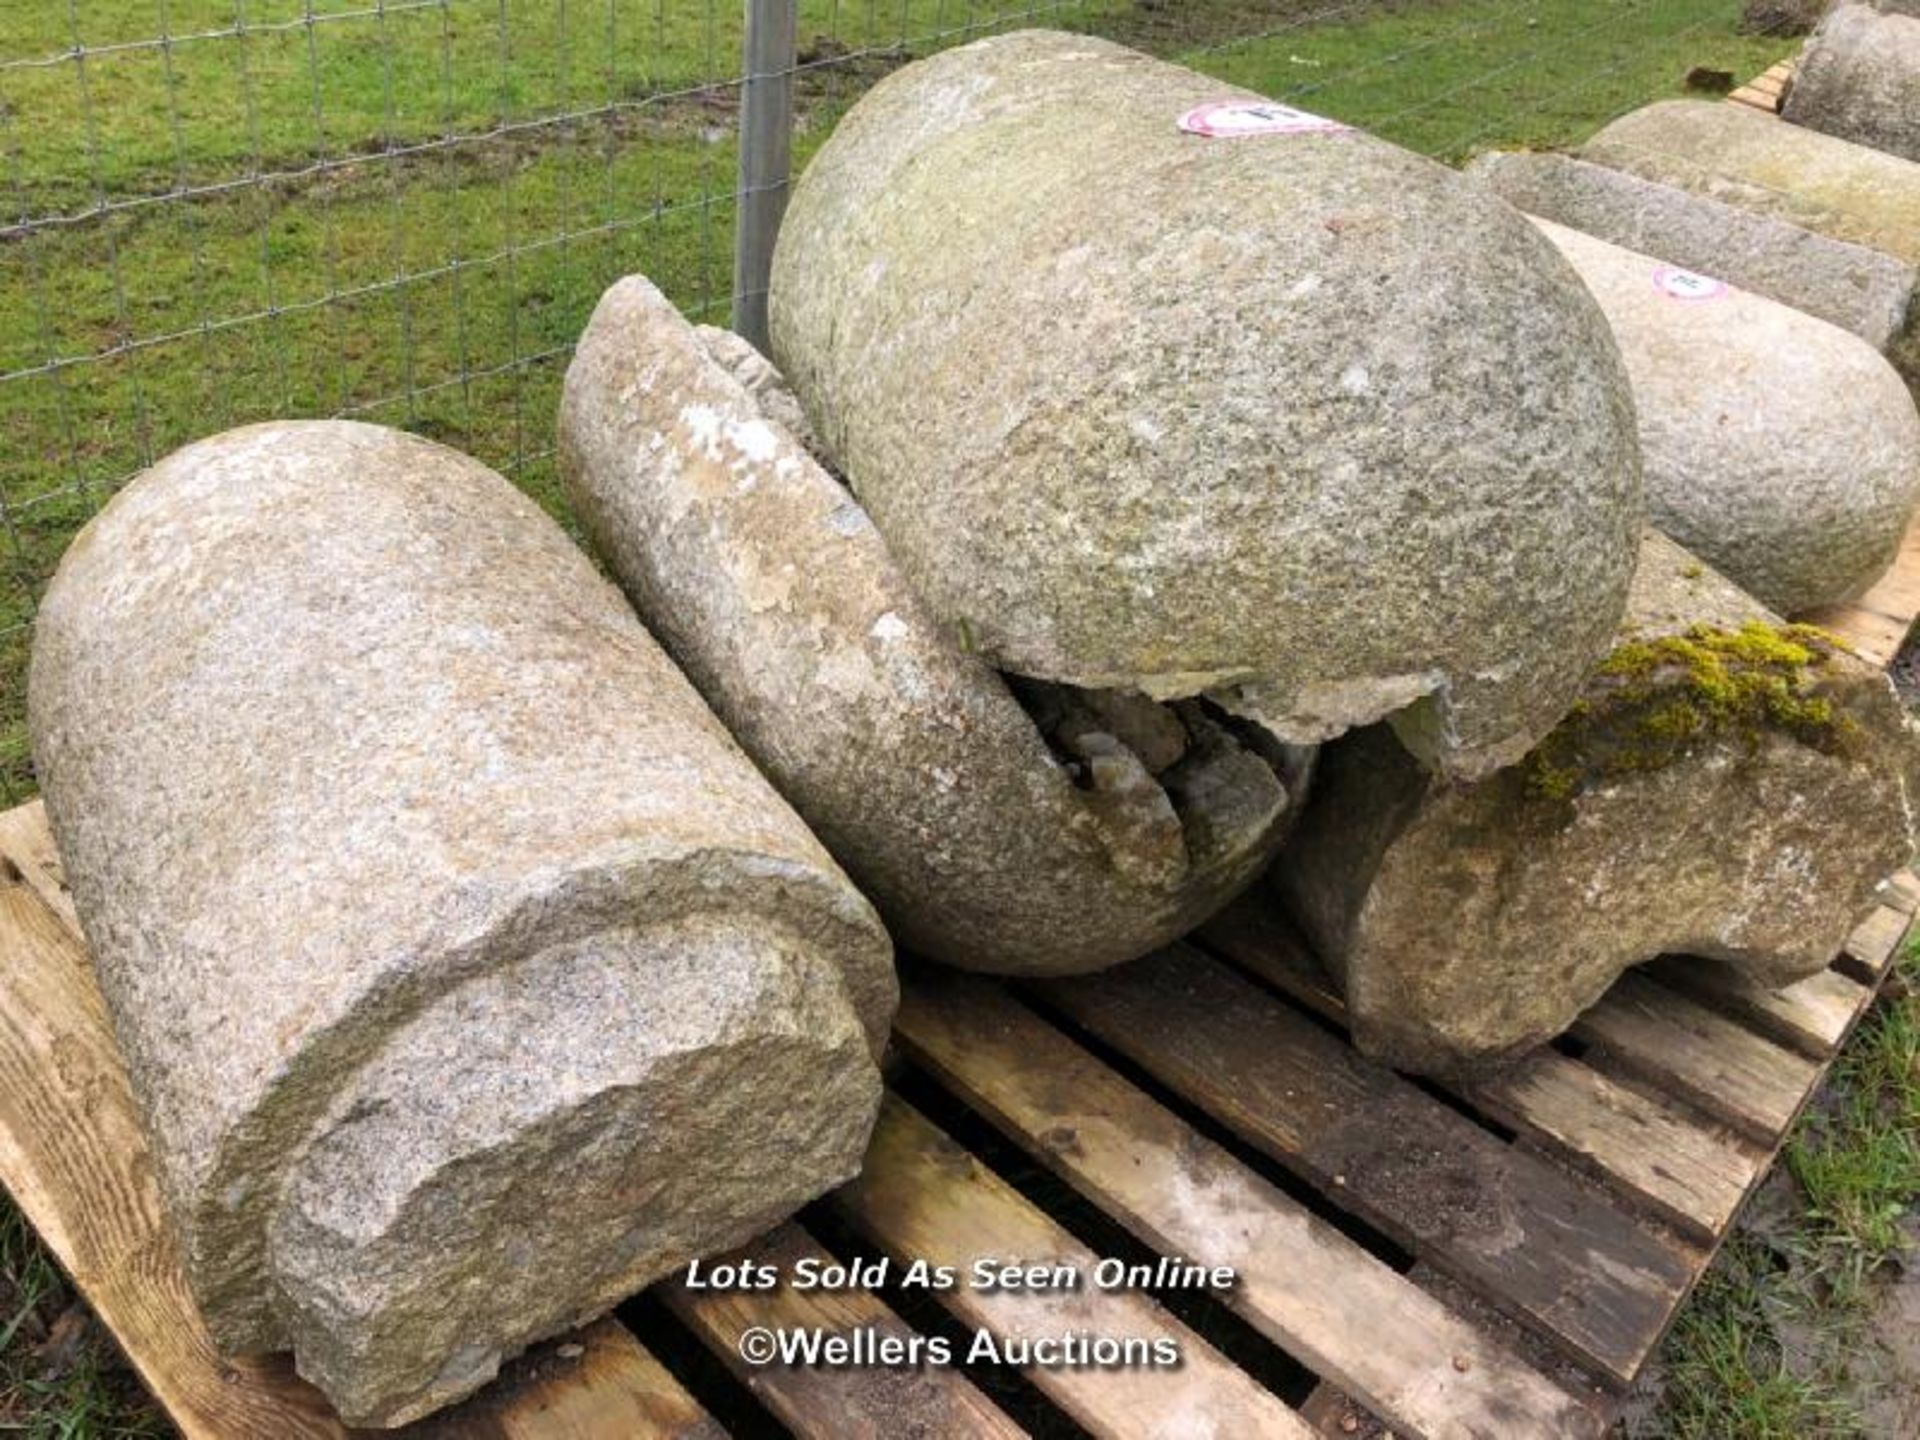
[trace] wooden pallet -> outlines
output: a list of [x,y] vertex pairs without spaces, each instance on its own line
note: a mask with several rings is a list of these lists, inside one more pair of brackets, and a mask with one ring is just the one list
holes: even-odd
[[1779,112],[1792,78],[1796,63],[1793,57],[1780,62],[1745,84],[1730,92],[1726,98],[1729,102],[1745,105],[1773,115]]
[[[1038,1370],[981,1387],[959,1369],[747,1369],[733,1347],[752,1325],[914,1332],[884,1294],[708,1293],[667,1282],[634,1329],[611,1318],[524,1357],[478,1397],[406,1434],[517,1437],[715,1436],[769,1415],[802,1436],[1017,1435],[1036,1416],[1102,1436],[1369,1434],[1383,1423],[1411,1436],[1598,1436],[1883,977],[1920,901],[1920,880],[1902,875],[1829,971],[1774,995],[1676,961],[1628,976],[1578,1025],[1573,1038],[1496,1081],[1452,1093],[1405,1079],[1356,1055],[1340,1031],[1341,1005],[1283,919],[1257,897],[1238,904],[1192,941],[1105,976],[1020,987],[930,969],[909,974],[895,1038],[899,1062],[862,1178],[833,1197],[807,1228],[790,1222],[745,1252],[787,1270],[800,1254],[859,1253],[965,1267],[981,1255],[1090,1264],[1097,1252],[1175,1255],[1239,1271],[1236,1286],[1173,1311],[1141,1293],[985,1294],[964,1290],[919,1297],[921,1327],[1178,1336],[1187,1358],[1180,1370]],[[213,1351],[187,1293],[128,1089],[40,806],[0,814],[0,1178],[188,1437],[334,1437],[347,1432],[281,1359],[224,1361]]]

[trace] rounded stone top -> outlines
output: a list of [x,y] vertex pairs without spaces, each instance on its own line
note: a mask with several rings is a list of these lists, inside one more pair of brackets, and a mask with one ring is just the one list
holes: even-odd
[[856,103],[798,183],[776,254],[770,310],[775,357],[916,589],[959,643],[1014,674],[1167,698],[1208,692],[1291,740],[1312,741],[1431,697],[1427,748],[1447,768],[1476,772],[1518,753],[1556,718],[1617,619],[1632,558],[1639,475],[1627,385],[1604,321],[1568,267],[1526,221],[1447,168],[1366,135],[1096,39],[1023,31],[951,50],[896,72]]

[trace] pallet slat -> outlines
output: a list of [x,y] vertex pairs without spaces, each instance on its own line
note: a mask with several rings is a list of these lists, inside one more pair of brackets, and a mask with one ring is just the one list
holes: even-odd
[[1482,1110],[1538,1143],[1585,1160],[1593,1170],[1624,1185],[1666,1221],[1702,1243],[1711,1243],[1730,1225],[1738,1207],[1759,1176],[1762,1157],[1752,1149],[1711,1132],[1665,1103],[1615,1082],[1588,1067],[1549,1049],[1525,1058],[1510,1071],[1472,1088],[1471,1096]]
[[[0,1170],[14,1199],[187,1440],[273,1435],[278,1440],[338,1440],[348,1434],[320,1393],[296,1376],[284,1356],[227,1360],[217,1352],[191,1299],[117,1047],[87,958],[72,928],[70,904],[58,915],[28,883],[0,883],[0,1084]],[[545,1346],[475,1398],[418,1426],[418,1434],[497,1435],[515,1440],[626,1440],[643,1435],[694,1437],[717,1433],[693,1399],[625,1330],[604,1324],[562,1343],[579,1353],[562,1358],[557,1345]],[[30,883],[29,863],[43,844],[30,843],[35,815],[10,814],[0,850]]]
[[1829,1056],[1840,1044],[1872,994],[1865,985],[1831,968],[1779,990],[1768,989],[1735,967],[1689,957],[1666,957],[1648,969],[1658,980],[1738,1018],[1766,1036],[1817,1060]]
[[[800,1434],[842,1437],[846,1440],[894,1440],[905,1426],[917,1426],[921,1434],[978,1437],[982,1440],[1016,1440],[1027,1433],[957,1370],[934,1366],[746,1364],[739,1351],[742,1335],[754,1326],[780,1331],[817,1329],[839,1336],[865,1330],[907,1341],[917,1333],[870,1291],[801,1291],[786,1283],[770,1291],[693,1291],[678,1279],[660,1287],[661,1298],[783,1422]],[[799,1226],[790,1222],[719,1262],[746,1260],[770,1265],[786,1277],[803,1257],[827,1260],[828,1254]]]
[[1845,953],[1871,976],[1877,978],[1883,975],[1897,954],[1912,920],[1911,916],[1890,905],[1883,904],[1876,907],[1852,933],[1845,944]]
[[[980,1290],[964,1284],[931,1295],[965,1324],[1005,1336],[1176,1336],[1183,1360],[1176,1369],[1035,1367],[1022,1371],[1035,1386],[1097,1437],[1154,1437],[1175,1434],[1270,1437],[1274,1440],[1304,1440],[1312,1433],[1299,1416],[1152,1300],[1136,1292],[1090,1288],[1042,1291]],[[837,1194],[836,1201],[859,1230],[902,1261],[917,1259],[966,1271],[980,1257],[998,1257],[1023,1264],[1058,1262],[1075,1267],[1089,1281],[1096,1256],[904,1101],[891,1094],[886,1098],[862,1175]]]
[[[1696,1240],[1716,1238],[1754,1181],[1757,1160],[1751,1150],[1701,1123],[1690,1110],[1617,1084],[1593,1069],[1550,1050],[1540,1050],[1507,1073],[1459,1089],[1461,1097],[1554,1154],[1623,1191]],[[1290,924],[1269,901],[1243,899],[1203,931],[1207,943],[1262,980],[1327,1018],[1345,1024],[1345,1003]]]
[[1571,1032],[1632,1072],[1643,1075],[1761,1143],[1772,1147],[1786,1130],[1821,1073],[1818,1063],[1740,1027],[1737,1023],[1635,971],[1623,976],[1602,1000],[1579,1018]]
[[1239,1283],[1220,1299],[1318,1374],[1335,1380],[1411,1436],[1598,1436],[1601,1419],[1355,1243],[1248,1169],[992,983],[945,974],[916,980],[904,993],[896,1034],[910,1056],[1159,1253],[1235,1268]]
[[1535,1323],[1568,1354],[1625,1384],[1635,1375],[1698,1268],[1699,1259],[1686,1246],[1638,1225],[1541,1159],[1517,1150],[1382,1067],[1366,1061],[1315,1023],[1193,949],[1177,946],[1091,980],[1050,982],[1042,992],[1081,1025],[1365,1220],[1510,1312]]

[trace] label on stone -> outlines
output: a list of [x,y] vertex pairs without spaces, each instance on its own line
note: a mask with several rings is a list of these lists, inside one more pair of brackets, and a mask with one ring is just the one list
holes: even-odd
[[1687,301],[1699,301],[1719,299],[1728,293],[1729,287],[1724,281],[1675,266],[1662,266],[1654,272],[1653,281],[1656,289],[1669,298]]
[[1219,101],[1200,105],[1182,115],[1177,124],[1182,131],[1210,138],[1239,138],[1258,135],[1341,132],[1350,128],[1342,123],[1279,103],[1255,101]]

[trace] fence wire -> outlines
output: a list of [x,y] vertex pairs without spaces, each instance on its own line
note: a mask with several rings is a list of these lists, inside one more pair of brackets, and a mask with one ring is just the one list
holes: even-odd
[[[602,289],[625,272],[647,272],[694,318],[724,322],[730,309],[743,22],[738,0],[23,0],[0,8],[0,626],[0,792],[31,793],[21,710],[33,607],[68,540],[122,482],[178,445],[215,430],[268,418],[341,414],[397,425],[453,444],[504,471],[566,520],[551,469],[551,422],[569,349]],[[1790,44],[1740,36],[1738,0],[799,0],[794,161],[802,166],[842,112],[871,82],[905,60],[991,31],[1040,24],[1108,35],[1454,161],[1476,147],[1570,142],[1636,105],[1674,92],[1692,65],[1720,65],[1744,80]]]

